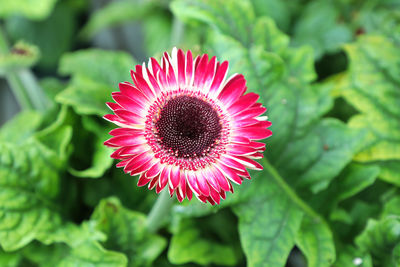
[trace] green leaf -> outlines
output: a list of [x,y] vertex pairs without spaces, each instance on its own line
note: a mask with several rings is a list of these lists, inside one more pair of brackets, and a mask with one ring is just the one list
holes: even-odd
[[352,219],[346,211],[337,207],[339,203],[359,193],[373,184],[378,176],[380,171],[379,167],[375,166],[371,166],[355,163],[350,163],[332,182],[326,190],[320,192],[312,197],[311,200],[312,205],[323,214],[330,217],[331,220],[340,221],[351,224]]
[[122,254],[117,252],[105,250],[99,243],[91,242],[87,242],[89,243],[84,243],[77,246],[71,250],[70,254],[69,254],[59,262],[57,266],[62,267],[87,266],[114,267],[120,267],[127,266],[127,258]]
[[296,237],[296,244],[305,255],[307,259],[307,267],[316,267],[331,266],[334,261],[336,256],[335,252],[335,248],[332,234],[329,228],[325,224],[321,223],[316,223],[312,221],[308,218],[304,218],[300,229]]
[[13,46],[8,54],[4,54],[0,53],[0,75],[4,75],[10,72],[16,71],[22,69],[31,67],[36,64],[40,57],[39,49],[35,46],[22,41],[19,41]]
[[225,225],[228,221],[217,221],[213,224],[202,221],[206,225],[202,225],[207,229],[202,232],[199,223],[196,224],[196,221],[189,219],[181,219],[177,225],[168,250],[168,258],[171,263],[176,264],[183,264],[193,262],[202,265],[216,264],[220,265],[231,266],[237,265],[238,257],[232,243],[219,242],[215,240],[211,240],[207,235],[207,232],[210,236],[213,230],[209,228],[218,226],[225,229],[229,228],[229,224]]
[[366,253],[360,253],[360,251],[352,246],[348,245],[344,247],[339,251],[338,252],[338,257],[334,264],[333,263],[332,267],[352,267],[356,266],[361,267],[372,267],[372,260],[370,255]]
[[400,263],[400,259],[398,253],[398,248],[396,248],[400,243],[400,216],[388,216],[378,221],[370,219],[364,231],[356,239],[356,243],[362,251],[368,252],[372,255],[373,259],[374,265],[385,266],[398,266]]
[[284,1],[276,0],[252,0],[253,6],[257,16],[264,16],[272,18],[274,20],[281,30],[286,32],[289,28],[290,22],[290,11],[288,3]]
[[308,3],[294,25],[294,31],[293,44],[297,46],[306,44],[312,46],[314,50],[314,54],[315,58],[320,58],[323,54],[337,52],[343,44],[352,41],[352,32],[348,25],[340,21],[339,17],[342,13],[334,2],[317,0]]
[[108,109],[105,103],[111,100],[111,92],[116,91],[115,86],[111,86],[96,82],[85,77],[79,75],[74,78],[69,86],[64,90],[58,94],[55,98],[57,102],[67,105],[72,106],[76,113],[84,115],[94,115],[103,116],[109,112],[109,107]]
[[56,101],[64,104],[71,105],[78,114],[98,115],[102,116],[108,113],[108,109],[104,103],[111,100],[111,92],[116,90],[119,82],[127,81],[131,80],[129,72],[134,66],[134,62],[132,58],[129,54],[122,52],[115,52],[96,49],[89,49],[87,50],[82,50],[64,55],[61,60],[59,72],[64,75],[72,75],[72,80],[69,86],[63,91],[56,96]]
[[[292,184],[300,188],[310,188],[314,194],[328,187],[329,184],[352,159],[359,146],[359,141],[361,136],[359,132],[350,130],[344,123],[334,119],[324,119],[304,137],[292,141],[281,155],[279,159],[275,161],[275,165],[284,177],[288,177]],[[299,158],[295,156],[304,153],[304,157]]]
[[80,226],[70,223],[63,223],[52,229],[39,238],[44,245],[37,243],[32,243],[22,250],[24,257],[40,266],[105,266],[109,267],[116,266],[127,266],[127,259],[125,255],[117,252],[104,249],[98,241],[104,241],[107,237],[97,230],[93,222],[84,222]]
[[34,134],[34,133],[39,127],[42,121],[42,117],[40,113],[33,111],[25,111],[18,114],[12,119],[2,126],[0,130],[0,138],[1,142],[19,143],[24,141]]
[[213,26],[225,34],[229,35],[247,45],[251,42],[249,27],[253,23],[255,16],[251,3],[249,1],[235,0],[230,0],[226,1],[220,0],[176,0],[171,3],[172,11],[177,17],[186,22],[189,22],[195,19],[204,22]]
[[0,6],[2,7],[0,10],[0,17],[7,17],[11,15],[18,14],[25,16],[31,19],[43,19],[47,17],[51,12],[57,0],[38,0],[30,1],[18,0],[14,1],[0,0]]
[[239,233],[243,249],[246,255],[248,266],[284,266],[288,256],[295,243],[295,237],[300,227],[303,215],[303,212],[298,207],[279,186],[274,182],[270,176],[265,176],[265,171],[263,175],[258,175],[253,178],[252,185],[254,189],[254,196],[247,202],[233,207],[233,210],[239,219]]
[[355,156],[355,160],[363,162],[375,162],[382,165],[384,170],[380,176],[383,180],[400,186],[400,176],[395,165],[390,162],[399,161],[400,157],[400,122],[400,110],[396,107],[400,106],[400,93],[398,89],[400,82],[400,66],[399,68],[400,57],[397,52],[398,48],[390,39],[378,36],[362,36],[356,43],[344,46],[350,60],[350,66],[347,77],[347,82],[342,87],[342,96],[362,114],[354,116],[349,123],[352,128],[359,129],[361,128],[368,129],[368,133],[363,140],[365,145],[364,149]]
[[[6,142],[0,144],[2,153],[0,157],[0,245],[7,251],[12,251],[22,247],[34,240],[45,236],[47,232],[60,225],[61,220],[59,207],[55,201],[59,193],[60,187],[60,182],[59,175],[65,168],[68,152],[68,144],[71,137],[71,127],[63,124],[64,119],[61,115],[58,120],[53,124],[39,133],[23,142],[16,144]],[[43,138],[45,142],[39,142]]]
[[9,267],[15,267],[20,266],[21,256],[18,252],[7,252],[3,251],[0,247],[0,266]]
[[355,163],[350,163],[335,181],[335,185],[339,188],[336,188],[336,198],[340,201],[344,200],[356,194],[374,183],[380,171],[379,167],[375,166],[367,166]]
[[12,251],[24,246],[40,236],[53,227],[59,224],[61,219],[58,213],[57,207],[54,202],[59,190],[59,171],[64,167],[57,154],[34,139],[29,140],[20,145],[13,145],[5,143],[1,144],[0,179],[0,243],[3,248],[8,251]]
[[38,66],[47,70],[54,70],[62,54],[66,52],[72,48],[74,33],[76,26],[76,19],[71,7],[63,2],[61,0],[50,16],[44,20],[38,21],[33,21],[20,16],[14,16],[7,19],[5,25],[11,39],[15,41],[24,40],[32,44],[37,46],[42,53],[39,61],[38,62]]
[[395,215],[400,216],[400,196],[395,196],[389,200],[385,203],[383,212],[382,213],[382,217],[386,217],[390,215]]
[[107,248],[112,248],[125,253],[128,257],[130,266],[148,266],[159,256],[166,246],[166,240],[160,236],[147,232],[146,223],[146,216],[138,212],[129,210],[123,207],[118,199],[114,197],[103,199],[96,208],[90,220],[95,223],[97,229],[105,233],[109,237],[104,245]]
[[102,8],[96,11],[91,15],[89,20],[83,28],[81,34],[83,36],[86,38],[90,38],[102,30],[110,27],[120,25],[124,23],[141,19],[146,15],[154,11],[156,1],[130,0],[123,0],[121,1],[117,1],[111,2]]
[[84,50],[79,50],[75,52],[65,54],[61,59],[59,70],[60,74],[64,75],[81,76],[96,82],[106,85],[116,87],[119,82],[127,81],[130,80],[130,70],[134,67],[135,63],[130,55],[124,52],[109,51],[97,49],[88,49]]
[[102,176],[109,168],[112,164],[113,160],[110,155],[113,150],[103,145],[104,141],[108,138],[109,127],[105,127],[96,122],[93,118],[87,117],[83,117],[82,119],[84,129],[95,134],[96,137],[94,141],[94,154],[92,160],[92,166],[84,170],[77,170],[73,168],[69,168],[69,172],[73,175],[78,177],[93,178],[98,178]]

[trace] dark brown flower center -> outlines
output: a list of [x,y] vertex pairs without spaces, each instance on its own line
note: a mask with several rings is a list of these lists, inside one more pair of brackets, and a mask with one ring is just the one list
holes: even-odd
[[219,115],[212,105],[198,98],[189,96],[178,96],[167,101],[161,111],[159,118],[155,124],[161,144],[164,148],[173,152],[178,157],[193,157],[205,155],[220,137],[222,127],[220,123]]

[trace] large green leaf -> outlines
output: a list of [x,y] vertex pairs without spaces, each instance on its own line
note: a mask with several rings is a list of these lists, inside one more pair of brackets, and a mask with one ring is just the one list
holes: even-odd
[[20,266],[21,256],[19,253],[15,252],[7,252],[3,251],[0,247],[0,266],[11,267],[15,267]]
[[348,245],[344,247],[343,247],[338,254],[338,258],[332,266],[333,267],[354,267],[355,265],[361,267],[372,267],[372,261],[371,256],[367,253],[360,253],[360,250],[355,248],[355,247]]
[[368,222],[366,228],[361,235],[356,238],[356,242],[362,251],[369,252],[373,258],[374,266],[383,266],[392,267],[399,266],[400,262],[399,252],[400,240],[400,216],[391,215],[393,216],[388,216],[378,221],[371,219]]
[[[32,123],[27,122],[27,129],[15,134],[14,144],[5,140],[0,143],[1,148],[0,163],[0,244],[6,251],[15,250],[24,246],[35,239],[41,239],[48,232],[61,224],[60,208],[55,201],[60,191],[60,182],[59,175],[64,170],[68,154],[68,146],[71,136],[71,127],[64,124],[67,109],[63,109],[57,121],[34,136],[29,137],[33,129],[37,127],[37,119],[28,113],[24,113],[2,130],[2,133],[11,134],[22,121],[32,118]],[[28,139],[22,141],[23,136]],[[9,138],[11,142],[13,138]]]
[[[6,143],[1,143],[0,184],[0,242],[2,247],[8,251],[15,250],[24,246],[33,240],[45,234],[46,231],[59,224],[61,219],[54,201],[59,191],[59,171],[63,168],[63,164],[57,154],[32,138],[31,140],[19,145],[14,145]],[[66,136],[70,132],[66,128],[65,132]]]
[[134,68],[134,62],[132,58],[129,54],[122,52],[115,52],[96,49],[90,49],[86,50],[82,50],[64,55],[61,60],[59,72],[64,75],[71,75],[73,79],[69,86],[63,91],[57,95],[56,100],[60,103],[71,105],[78,114],[93,114],[103,116],[109,111],[104,102],[111,101],[111,92],[116,90],[119,82],[130,81],[129,71]]
[[108,133],[110,129],[109,127],[105,127],[97,122],[91,117],[83,117],[82,119],[84,129],[91,132],[95,135],[94,146],[94,152],[91,165],[89,168],[82,170],[77,170],[73,168],[69,167],[69,172],[75,176],[79,177],[90,178],[97,178],[102,176],[105,172],[113,163],[113,159],[109,156],[113,150],[103,145],[104,141],[109,137]]
[[39,127],[42,121],[42,117],[40,113],[33,111],[26,111],[18,114],[11,120],[1,127],[0,132],[0,138],[1,142],[18,143],[22,142],[31,137],[34,133]]
[[[324,119],[306,135],[300,138],[294,140],[288,144],[286,150],[281,155],[279,159],[275,160],[275,165],[280,171],[283,176],[288,178],[293,185],[300,188],[309,188],[313,193],[317,193],[323,189],[327,188],[332,179],[339,174],[342,169],[350,162],[358,147],[359,147],[360,133],[356,131],[352,131],[343,123],[337,120],[331,119]],[[295,156],[304,153],[301,158]]]
[[316,0],[308,3],[297,20],[294,26],[294,32],[293,43],[296,45],[305,45],[303,44],[311,45],[314,49],[314,54],[316,58],[320,58],[325,53],[330,53],[335,52],[340,49],[340,46],[347,42],[350,42],[352,38],[352,32],[349,26],[339,19],[341,11],[333,1],[326,1]]
[[254,196],[247,202],[234,206],[233,210],[239,218],[239,230],[242,246],[247,258],[247,262],[248,266],[284,266],[288,256],[295,243],[295,237],[300,227],[302,219],[303,213],[279,186],[269,177],[260,175],[253,180]]
[[332,234],[329,228],[324,224],[320,223],[316,223],[309,219],[310,218],[305,218],[296,237],[296,244],[307,257],[308,267],[327,267],[331,266],[334,261],[336,256],[335,252],[335,248]]
[[364,139],[365,148],[355,156],[355,160],[363,162],[376,162],[382,166],[382,172],[380,177],[384,180],[400,186],[400,176],[398,170],[397,164],[400,159],[400,108],[400,92],[398,88],[400,85],[400,56],[398,56],[398,46],[391,41],[390,39],[378,36],[363,36],[356,43],[345,46],[346,51],[350,59],[350,66],[346,80],[343,84],[342,89],[342,94],[345,99],[358,110],[362,114],[354,116],[348,124],[353,128],[358,128],[368,129],[368,133]]
[[107,85],[116,87],[119,82],[127,81],[130,80],[130,69],[134,69],[135,63],[130,55],[124,52],[109,51],[97,49],[87,49],[85,50],[79,50],[75,52],[65,54],[61,59],[59,70],[60,74],[65,75],[79,76],[79,75],[91,80]]
[[108,238],[104,245],[107,248],[115,249],[124,253],[128,256],[129,262],[129,266],[148,266],[159,256],[166,246],[166,242],[165,239],[155,234],[152,234],[147,231],[146,216],[138,212],[129,210],[123,207],[117,198],[112,197],[107,199],[102,200],[97,207],[92,215],[91,220],[95,224],[97,229],[105,233],[108,237]]
[[[237,228],[230,222],[225,219],[225,220],[204,222],[197,219],[197,222],[190,219],[182,219],[175,228],[173,237],[172,237],[168,252],[168,258],[171,263],[176,264],[181,264],[193,262],[198,264],[205,265],[214,264],[232,266],[236,265],[238,260],[238,255],[235,251],[234,243],[221,242],[221,231],[234,227]],[[219,237],[217,242],[209,237],[216,234]],[[200,230],[202,225],[206,230]],[[214,234],[213,230],[217,231]]]
[[105,240],[107,237],[96,229],[94,224],[85,222],[80,226],[70,223],[65,223],[54,229],[41,238],[41,242],[48,245],[43,245],[39,243],[32,243],[22,250],[23,256],[32,262],[40,266],[50,267],[55,266],[89,266],[120,267],[127,266],[127,259],[124,254],[104,249],[99,242]]
[[176,0],[171,3],[171,8],[174,14],[184,21],[189,22],[194,20],[198,20],[209,24],[224,33],[229,35],[242,42],[248,45],[251,41],[251,38],[249,28],[254,20],[255,16],[251,3],[249,1],[233,0],[224,1],[220,0],[215,1],[211,0]]
[[51,12],[57,0],[38,0],[30,1],[18,0],[16,1],[0,0],[0,7],[1,5],[0,13],[0,17],[6,17],[17,14],[23,15],[31,19],[43,19],[47,17]]

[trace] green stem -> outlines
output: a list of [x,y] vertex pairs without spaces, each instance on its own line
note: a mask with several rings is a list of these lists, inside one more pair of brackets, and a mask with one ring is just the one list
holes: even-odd
[[165,188],[160,194],[156,202],[152,208],[148,216],[147,223],[147,227],[150,232],[156,232],[162,225],[166,218],[170,212],[174,201],[172,197],[171,198],[168,192],[168,189]]
[[[35,77],[29,69],[22,69],[18,70],[7,72],[5,77],[18,101],[20,105],[23,109],[35,109],[40,111],[44,111],[49,105],[48,100],[42,89],[38,83]],[[9,53],[9,48],[4,32],[0,27],[0,52],[5,54]]]
[[263,158],[263,165],[265,169],[266,170],[270,173],[272,177],[278,185],[286,194],[292,201],[295,204],[301,209],[316,222],[321,222],[325,223],[324,219],[307,204],[302,200],[280,175],[277,171],[272,165],[266,158]]

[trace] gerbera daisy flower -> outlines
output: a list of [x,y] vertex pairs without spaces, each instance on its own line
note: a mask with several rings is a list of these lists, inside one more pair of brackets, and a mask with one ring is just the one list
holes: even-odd
[[218,62],[215,57],[209,58],[207,54],[193,58],[190,49],[186,54],[181,50],[174,48],[171,55],[165,52],[160,64],[152,57],[148,64],[138,65],[131,72],[133,83],[125,82],[119,84],[120,91],[111,93],[115,103],[106,103],[114,113],[103,117],[120,127],[109,132],[113,137],[106,141],[105,145],[116,149],[110,157],[122,160],[115,166],[122,167],[129,175],[139,175],[138,186],[147,186],[158,193],[166,187],[172,197],[175,192],[180,202],[186,197],[190,200],[194,194],[200,201],[220,204],[221,198],[225,199],[227,190],[233,193],[232,183],[241,184],[244,178],[251,179],[247,169],[261,170],[262,166],[253,159],[262,159],[266,144],[255,141],[271,136],[271,131],[267,129],[271,124],[263,114],[267,109],[257,102],[260,96],[251,92],[246,94],[246,81],[243,75],[235,74],[227,79],[228,61]]

